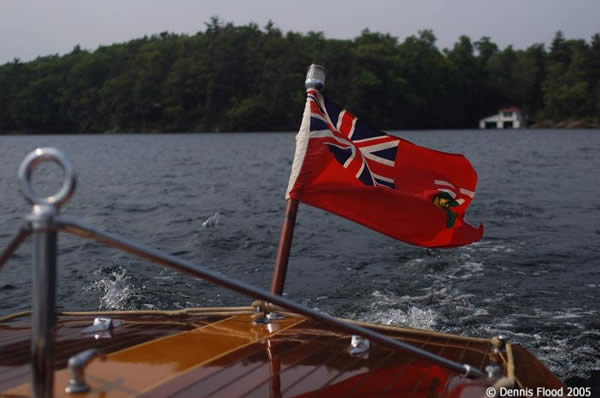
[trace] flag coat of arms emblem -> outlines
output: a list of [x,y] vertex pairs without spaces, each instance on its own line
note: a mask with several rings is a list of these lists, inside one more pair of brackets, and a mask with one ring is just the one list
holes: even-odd
[[419,146],[405,140],[371,128],[357,119],[354,115],[328,100],[317,90],[309,88],[301,126],[296,138],[296,150],[286,196],[352,220],[394,238],[414,245],[426,247],[454,247],[469,244],[482,238],[483,226],[475,228],[464,221],[464,214],[475,194],[477,175],[470,163],[463,155],[446,153]]

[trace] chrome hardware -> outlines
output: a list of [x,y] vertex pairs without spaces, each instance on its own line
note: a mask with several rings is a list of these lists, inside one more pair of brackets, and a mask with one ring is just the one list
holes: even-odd
[[[47,398],[53,396],[55,351],[56,321],[56,280],[57,252],[57,229],[55,222],[60,207],[67,202],[73,193],[76,185],[76,176],[70,163],[63,153],[53,148],[38,148],[26,156],[20,166],[18,173],[22,190],[26,200],[33,205],[32,211],[26,218],[33,235],[34,244],[33,257],[32,310],[32,380],[33,396],[37,398]],[[31,183],[32,174],[36,167],[47,161],[51,161],[57,164],[63,169],[64,179],[62,187],[56,194],[45,197],[39,197],[34,193]]]
[[505,335],[499,335],[497,336],[496,336],[498,340],[503,341],[501,342],[505,343],[509,341],[509,337]]
[[359,355],[369,350],[370,348],[370,341],[362,336],[356,335],[352,335],[351,342],[350,346],[348,350],[351,355]]
[[266,316],[268,320],[281,320],[286,318],[285,315],[275,312],[268,312]]
[[252,315],[252,320],[253,324],[258,325],[267,325],[271,326],[271,322],[274,321],[285,319],[285,316],[281,314],[274,312],[267,313],[261,312],[256,312],[258,313]]
[[121,325],[121,321],[103,317],[96,317],[94,320],[92,325],[80,331],[83,334],[96,333],[100,332],[104,332],[120,326]]
[[473,368],[469,365],[468,364],[464,364],[463,366],[464,370],[464,375],[465,377],[469,377],[471,374]]
[[313,88],[320,90],[324,87],[325,80],[326,76],[326,71],[324,67],[320,65],[312,64],[308,69],[305,81],[305,85],[306,89]]
[[68,367],[71,375],[69,383],[65,389],[65,392],[69,394],[81,393],[89,391],[90,389],[89,385],[85,382],[85,374],[84,376],[85,369],[93,359],[98,358],[105,361],[106,355],[98,349],[89,349],[70,358],[68,362]]
[[[75,189],[76,183],[76,175],[70,162],[62,152],[54,148],[38,148],[26,156],[20,166],[18,173],[21,184],[21,188],[26,199],[31,205],[45,205],[52,206],[59,208],[71,197]],[[31,185],[31,177],[33,172],[38,165],[46,161],[51,161],[62,167],[64,174],[64,179],[62,187],[56,194],[46,197],[38,197],[34,192]]]
[[501,370],[499,366],[493,365],[489,365],[485,367],[485,370],[487,374],[488,378],[495,379],[501,376]]
[[57,232],[54,226],[54,219],[58,210],[52,206],[44,205],[35,205],[28,219],[33,229],[32,303],[32,338],[31,342],[32,358],[31,364],[33,396],[37,398],[42,398],[52,397],[54,386],[55,342],[56,334],[56,301],[57,245]]
[[262,312],[256,312],[258,313],[251,315],[252,323],[255,325],[265,325],[270,324],[270,321],[266,315]]
[[275,320],[281,320],[286,317],[282,314],[278,313],[272,310],[275,308],[271,303],[260,300],[255,300],[252,304],[256,311],[256,314],[252,315],[253,324],[268,324]]
[[494,346],[493,350],[496,354],[497,353],[503,350],[506,344],[509,340],[508,336],[504,335],[500,335],[493,337],[491,340],[492,345]]
[[257,312],[251,316],[252,322],[255,325],[266,325],[270,323],[270,319],[266,316],[265,312],[265,308],[264,308],[267,304],[261,301],[258,300],[252,303],[252,304]]

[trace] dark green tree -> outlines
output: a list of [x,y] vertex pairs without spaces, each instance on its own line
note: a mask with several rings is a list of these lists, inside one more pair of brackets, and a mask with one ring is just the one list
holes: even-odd
[[204,29],[191,36],[165,32],[87,51],[77,44],[69,54],[44,56],[23,64],[19,59],[0,66],[0,133],[79,133],[173,131],[262,131],[295,130],[299,125],[305,100],[302,85],[307,66],[312,63],[322,64],[328,69],[326,93],[376,128],[475,128],[478,119],[509,105],[521,106],[532,117],[563,122],[569,119],[595,120],[600,112],[600,34],[593,35],[590,42],[567,39],[558,31],[547,52],[540,43],[520,51],[509,46],[501,50],[488,36],[474,42],[462,35],[450,50],[439,51],[432,30],[423,30],[401,42],[396,37],[366,29],[353,40],[327,39],[322,32],[284,33],[271,21],[262,28],[255,24],[236,26],[213,17]]

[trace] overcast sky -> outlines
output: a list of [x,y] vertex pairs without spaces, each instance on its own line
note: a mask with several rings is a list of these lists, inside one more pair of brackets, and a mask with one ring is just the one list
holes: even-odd
[[600,0],[370,0],[366,1],[312,0],[219,0],[215,1],[187,0],[0,0],[0,64],[19,58],[24,61],[43,55],[68,53],[77,43],[86,49],[95,50],[100,44],[107,45],[163,31],[192,34],[205,29],[205,24],[213,15],[238,25],[254,22],[263,27],[270,19],[283,31],[322,31],[327,38],[355,38],[365,28],[375,31],[392,34],[401,40],[423,29],[432,29],[438,39],[438,48],[450,47],[462,33],[475,40],[487,35],[502,48],[510,44],[518,48],[525,48],[534,43],[549,43],[557,30],[562,30],[567,38],[582,38],[588,41],[593,34],[600,32]]

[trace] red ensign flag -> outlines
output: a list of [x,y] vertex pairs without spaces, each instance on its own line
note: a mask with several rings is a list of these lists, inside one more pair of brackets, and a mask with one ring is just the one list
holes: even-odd
[[481,239],[484,227],[475,228],[464,222],[463,216],[475,193],[477,175],[470,163],[463,155],[446,153],[421,147],[404,140],[373,129],[361,123],[356,117],[325,98],[316,90],[310,88],[307,92],[307,101],[301,126],[296,138],[296,151],[286,196],[350,219],[396,239],[415,245],[426,247],[454,247],[468,244]]

